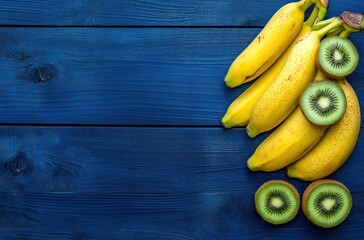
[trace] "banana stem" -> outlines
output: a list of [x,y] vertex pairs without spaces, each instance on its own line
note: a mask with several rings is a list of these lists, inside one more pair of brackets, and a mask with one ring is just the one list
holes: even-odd
[[319,21],[315,23],[312,27],[312,31],[316,31],[322,29],[322,28],[327,26],[337,17],[334,17],[324,20]]
[[337,35],[344,38],[346,38],[352,33],[354,33],[352,31],[344,30],[342,31]]
[[343,27],[339,27],[339,28],[333,30],[327,33],[327,37],[336,36],[340,34],[344,29]]
[[329,0],[312,0],[313,4],[314,2],[317,8],[318,6],[319,10],[318,17],[319,20],[323,20],[325,17],[327,13],[327,11],[329,4]]
[[315,23],[317,19],[317,17],[319,10],[316,6],[312,11],[310,16],[309,17],[306,21],[305,24],[307,24],[307,25],[312,27]]
[[302,0],[299,2],[297,3],[301,6],[299,7],[304,11],[306,11],[308,7],[310,7],[314,2],[311,0]]
[[352,32],[363,30],[364,28],[364,15],[358,13],[348,12],[350,11],[345,11],[340,15],[340,20],[341,18],[344,23],[344,27],[350,31],[354,31]]
[[339,18],[342,22],[342,26],[341,28],[342,30],[335,35],[337,35],[344,38],[347,38],[351,33],[358,32],[364,29],[364,15],[357,13],[350,12],[348,11],[344,11],[339,17]]
[[342,21],[338,18],[334,18],[330,24],[317,31],[318,36],[321,38],[329,32],[336,28],[341,27],[342,25]]

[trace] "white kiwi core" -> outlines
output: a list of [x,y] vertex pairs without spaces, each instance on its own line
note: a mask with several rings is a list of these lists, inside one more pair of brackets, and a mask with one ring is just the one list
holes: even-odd
[[334,60],[340,62],[343,58],[343,56],[341,52],[337,50],[335,50],[333,54],[333,58],[336,59]]
[[331,198],[327,198],[322,201],[322,205],[327,211],[331,211],[332,208],[333,210],[333,206],[334,208],[336,204],[336,200]]
[[276,208],[278,208],[282,207],[284,203],[283,203],[282,199],[278,197],[275,197],[271,199],[271,205]]
[[332,100],[328,97],[327,96],[323,96],[317,101],[319,102],[317,102],[319,106],[323,109],[327,109],[330,105]]

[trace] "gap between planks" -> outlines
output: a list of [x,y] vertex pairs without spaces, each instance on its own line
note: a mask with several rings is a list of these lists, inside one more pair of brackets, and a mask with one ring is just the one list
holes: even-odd
[[[78,128],[157,128],[182,128],[198,128],[205,129],[209,128],[214,129],[224,129],[222,126],[216,125],[143,125],[137,124],[139,125],[123,124],[44,124],[22,123],[2,123],[1,122],[0,127],[58,127],[73,128],[71,127]],[[247,128],[245,127],[236,127],[229,129],[225,129],[227,131],[240,130],[244,130]],[[362,128],[363,130],[364,126],[360,126],[361,130]],[[270,133],[274,131],[270,131],[266,133]]]
[[8,25],[0,25],[0,28],[10,28],[8,27],[15,28],[189,28],[196,29],[201,28],[212,29],[232,28],[242,29],[244,28],[249,29],[262,28],[265,26],[243,26],[225,25],[227,26],[221,25],[212,26],[196,25],[192,26],[178,25],[98,25],[94,26],[90,25],[52,25],[54,26],[48,25],[16,25],[12,25],[6,24]]
[[[222,126],[216,125],[147,125],[149,124],[144,125],[118,124],[45,124],[23,123],[2,123],[1,122],[0,127],[75,127],[96,128],[149,128],[223,128]],[[233,128],[236,129],[245,129],[245,127],[237,128]],[[229,130],[231,129],[227,129],[227,131]]]

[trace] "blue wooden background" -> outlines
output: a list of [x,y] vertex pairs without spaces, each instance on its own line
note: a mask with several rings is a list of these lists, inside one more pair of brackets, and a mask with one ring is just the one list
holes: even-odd
[[[363,170],[364,138],[362,133],[350,160],[330,178],[344,182],[352,192],[354,205],[348,219],[339,227],[328,230],[319,229],[307,221],[302,212],[291,222],[282,226],[273,226],[261,220],[254,210],[253,200],[254,192],[265,180],[284,179],[294,184],[302,194],[308,182],[287,178],[283,170],[273,173],[252,173],[245,167],[246,160],[268,133],[253,139],[248,138],[243,127],[225,131],[219,122],[228,106],[249,84],[230,90],[224,85],[223,78],[231,62],[257,34],[277,9],[290,1],[202,0],[187,1],[179,0],[76,0],[72,1],[56,0],[0,0],[0,240],[33,239],[219,239],[364,239],[364,187]],[[336,16],[345,10],[364,13],[363,0],[331,0],[328,17]],[[364,107],[364,61],[361,61],[355,73],[349,79]],[[364,33],[355,33],[349,37],[356,45],[360,54],[364,56]]]

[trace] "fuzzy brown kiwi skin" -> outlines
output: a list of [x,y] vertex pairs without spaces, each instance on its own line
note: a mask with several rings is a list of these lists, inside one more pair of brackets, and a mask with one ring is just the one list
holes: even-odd
[[319,70],[328,78],[334,80],[342,80],[346,79],[347,76],[351,75],[353,71],[344,76],[336,76],[331,74],[326,71],[325,70],[321,65],[319,62],[318,57],[316,57],[316,65]]
[[[270,180],[264,183],[259,187],[255,193],[255,205],[257,213],[260,215],[260,214],[257,208],[257,193],[264,187],[270,184],[275,183],[280,183],[286,185],[291,188],[294,192],[296,196],[298,201],[298,205],[300,205],[300,196],[298,190],[291,184],[286,181],[282,180]],[[298,211],[298,209],[296,213],[297,215]],[[264,219],[263,216],[262,218]]]
[[335,184],[341,186],[347,190],[349,192],[350,192],[346,186],[342,183],[336,180],[328,179],[321,179],[313,182],[306,188],[303,194],[302,201],[302,209],[304,214],[308,220],[317,226],[322,228],[326,228],[326,227],[318,225],[311,219],[307,211],[307,200],[309,195],[314,188],[322,184],[327,184],[327,183],[331,184]]

